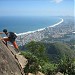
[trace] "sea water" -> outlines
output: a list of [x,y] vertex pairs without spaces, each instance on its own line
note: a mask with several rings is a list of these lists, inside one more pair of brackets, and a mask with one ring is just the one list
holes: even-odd
[[25,32],[32,31],[43,28],[53,25],[59,22],[60,21],[60,17],[52,16],[1,16],[0,19],[0,32],[4,29],[8,29],[6,30],[11,31],[16,33],[20,33]]

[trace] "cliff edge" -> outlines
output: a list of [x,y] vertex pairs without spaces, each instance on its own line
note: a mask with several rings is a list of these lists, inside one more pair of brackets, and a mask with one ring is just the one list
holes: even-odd
[[[20,69],[21,66],[19,66],[20,64],[18,60],[16,59],[11,51],[15,52],[14,51],[14,49],[10,47],[11,48],[7,48],[7,47],[0,39],[0,75],[23,75],[21,71],[21,67]],[[26,59],[25,63],[27,61]],[[21,58],[22,60],[22,55]]]

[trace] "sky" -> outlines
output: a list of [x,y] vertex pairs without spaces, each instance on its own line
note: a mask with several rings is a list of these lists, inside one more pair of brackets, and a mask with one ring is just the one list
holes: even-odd
[[75,0],[0,0],[0,16],[74,16],[75,11],[74,13],[75,10],[73,9],[75,8],[74,3]]

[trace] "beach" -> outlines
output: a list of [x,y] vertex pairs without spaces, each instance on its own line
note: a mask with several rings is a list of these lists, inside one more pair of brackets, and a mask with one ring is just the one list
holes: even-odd
[[16,32],[17,37],[18,36],[29,34],[39,31],[42,31],[46,29],[47,28],[54,27],[61,24],[63,22],[64,22],[63,18],[60,18],[61,21],[55,24],[48,27],[43,28],[32,31],[25,32],[17,34]]

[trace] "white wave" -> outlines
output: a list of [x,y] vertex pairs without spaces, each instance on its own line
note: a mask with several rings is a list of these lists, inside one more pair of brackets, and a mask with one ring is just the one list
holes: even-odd
[[33,33],[39,31],[41,31],[45,29],[50,27],[54,27],[60,24],[64,21],[62,17],[61,19],[60,17],[61,21],[51,26],[43,28],[37,30],[25,32],[17,34],[15,35],[19,36],[28,34]]
[[60,24],[64,21],[61,17],[60,20],[61,18],[61,21],[51,26],[48,27],[54,27]]
[[75,33],[75,32],[71,32],[74,33]]

